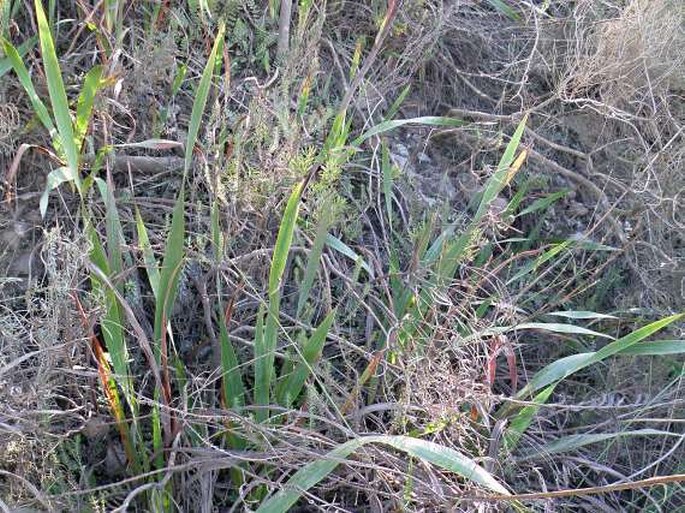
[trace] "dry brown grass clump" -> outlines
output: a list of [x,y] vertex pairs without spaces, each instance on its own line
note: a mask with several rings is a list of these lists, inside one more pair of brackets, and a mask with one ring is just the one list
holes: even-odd
[[580,2],[574,11],[574,17],[577,21],[576,32],[577,43],[574,58],[567,73],[568,83],[566,89],[569,99],[584,97],[583,91],[595,90],[600,100],[615,108],[632,112],[636,115],[655,115],[656,103],[670,90],[683,88],[685,77],[685,45],[683,37],[684,8],[676,2],[665,0],[648,1],[642,0],[631,0],[623,6],[608,10],[595,2]]
[[34,257],[42,259],[45,271],[30,282],[24,277],[15,282],[9,280],[0,284],[0,302],[3,306],[0,318],[0,414],[0,443],[3,499],[12,504],[35,504],[50,511],[58,505],[45,494],[49,490],[69,491],[78,485],[61,457],[60,446],[82,428],[92,409],[94,397],[88,392],[94,377],[89,371],[89,354],[81,323],[73,306],[73,293],[79,282],[84,261],[83,240],[71,238],[56,228],[46,234],[40,251]]

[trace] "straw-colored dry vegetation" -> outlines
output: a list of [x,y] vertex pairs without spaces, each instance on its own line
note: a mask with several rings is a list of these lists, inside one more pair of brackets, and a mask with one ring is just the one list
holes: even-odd
[[0,511],[355,511],[685,511],[685,362],[685,173],[685,6],[676,0],[557,1],[337,0],[33,1],[0,0],[0,403]]

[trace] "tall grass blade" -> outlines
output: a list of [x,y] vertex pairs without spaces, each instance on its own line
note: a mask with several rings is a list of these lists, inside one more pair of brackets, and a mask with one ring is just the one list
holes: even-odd
[[[244,405],[245,392],[237,356],[229,335],[227,326],[229,315],[221,314],[219,324],[219,339],[221,351],[222,392],[226,408],[233,409],[238,409]],[[233,304],[229,304],[227,310],[229,313]]]
[[393,167],[390,160],[390,151],[387,144],[382,144],[382,161],[381,165],[382,183],[383,194],[385,203],[387,217],[391,233],[393,230],[392,193],[393,187]]
[[610,315],[587,311],[553,311],[545,314],[545,315],[561,317],[572,319],[588,320],[601,319],[617,319],[617,317]]
[[[92,275],[91,280],[94,291],[103,291],[105,298],[105,312],[101,324],[104,340],[112,362],[117,379],[121,384],[127,399],[136,413],[135,402],[128,363],[128,353],[123,326],[123,319],[117,299],[113,292],[103,286],[96,277]],[[89,228],[92,247],[91,260],[107,275],[111,275],[111,268],[97,233],[94,228]]]
[[269,276],[268,291],[270,296],[279,292],[289,253],[296,225],[303,185],[303,183],[299,183],[292,192],[287,203],[279,229],[274,249]]
[[4,52],[6,56],[0,59],[0,78],[11,69],[14,67],[13,60],[7,55],[8,53],[4,47],[5,44],[9,44],[16,54],[15,57],[21,62],[23,58],[35,45],[38,39],[35,36],[28,39],[21,44],[16,49],[4,39],[5,38],[0,34],[0,43],[3,47]]
[[42,4],[42,0],[35,0],[35,5],[42,59],[46,77],[48,90],[57,127],[71,177],[80,192],[79,161],[79,153],[74,136],[73,124],[69,108],[68,101],[55,48],[50,29]]
[[411,456],[446,470],[456,473],[469,480],[499,494],[509,495],[509,491],[489,473],[472,460],[455,450],[431,442],[405,436],[388,436],[381,435],[358,438],[345,443],[327,454],[324,458],[308,464],[297,472],[289,479],[284,488],[271,497],[258,508],[257,513],[285,513],[310,489],[331,473],[341,463],[354,452],[365,445],[374,444],[390,446]]
[[294,189],[286,205],[285,211],[279,229],[274,249],[268,283],[268,305],[263,344],[258,353],[255,345],[255,405],[265,407],[257,410],[256,417],[259,422],[264,422],[268,416],[268,409],[271,385],[274,378],[274,363],[278,332],[280,307],[281,284],[294,234],[304,182],[300,182]]
[[309,297],[317,273],[319,268],[323,250],[329,230],[333,222],[332,210],[324,208],[318,223],[312,248],[309,254],[305,271],[300,288],[296,312],[296,316],[299,318]]
[[530,273],[539,269],[542,265],[551,260],[555,259],[553,263],[557,264],[560,260],[555,258],[564,252],[572,248],[576,247],[577,243],[574,239],[568,239],[560,243],[555,244],[541,255],[534,261],[526,265],[510,279],[506,283],[506,285],[510,285],[524,277]]
[[221,22],[217,31],[213,47],[202,74],[201,79],[196,92],[193,104],[188,131],[185,151],[184,170],[184,177],[187,175],[192,163],[193,150],[196,142],[209,93],[213,72],[217,61],[218,51],[223,39],[225,31],[225,24]]
[[444,250],[448,240],[452,237],[456,228],[457,227],[453,224],[447,226],[433,242],[423,254],[421,258],[421,265],[428,266],[436,262]]
[[[124,241],[123,230],[116,205],[116,201],[114,196],[113,185],[111,181],[111,176],[108,176],[108,181],[106,182],[99,178],[94,178],[105,204],[106,214],[107,251],[109,264],[110,276],[115,277],[121,273],[123,268],[123,258],[121,248]],[[121,287],[117,287],[121,292]]]
[[62,146],[59,135],[55,127],[48,109],[38,95],[36,91],[27,69],[18,50],[6,40],[2,39],[3,50],[6,55],[6,58],[14,70],[21,84],[28,96],[35,113],[45,128],[47,129],[55,147],[59,150]]
[[153,459],[154,468],[160,470],[164,465],[164,452],[163,427],[163,421],[159,401],[159,392],[155,390],[155,402],[152,409],[151,414],[152,433]]
[[425,313],[433,303],[432,298],[433,291],[437,287],[443,287],[452,280],[459,266],[468,256],[476,241],[480,236],[480,223],[487,211],[491,203],[508,183],[521,166],[523,159],[519,158],[514,164],[514,158],[528,118],[527,114],[521,121],[507,146],[495,172],[486,183],[476,214],[464,232],[455,238],[451,237],[454,227],[448,226],[428,250],[421,260],[426,263],[435,262],[434,273],[428,284],[422,288],[406,322],[398,333],[398,340],[401,346],[416,333],[419,324]]
[[[238,409],[244,405],[245,393],[239,362],[228,331],[228,326],[232,313],[234,299],[232,298],[224,312],[219,312],[219,337],[222,378],[222,395],[225,407]],[[219,220],[219,203],[215,200],[212,205],[211,218],[211,235],[215,261],[220,262],[223,257],[223,235],[221,231]],[[217,288],[219,289],[220,281],[217,276]]]
[[313,367],[320,358],[322,354],[324,344],[329,331],[335,317],[335,311],[331,311],[324,319],[308,340],[306,340],[301,349],[300,354],[301,360],[287,378],[282,389],[281,396],[279,399],[279,404],[288,409],[299,396],[309,375],[313,372]]
[[648,356],[656,356],[682,354],[685,354],[685,340],[661,340],[659,341],[645,342],[633,345],[619,352],[618,354],[623,355]]
[[486,184],[476,213],[465,232],[458,237],[454,242],[447,244],[444,254],[438,265],[435,281],[440,284],[452,279],[459,265],[463,260],[478,235],[478,226],[492,202],[509,182],[520,166],[512,167],[514,160],[528,117],[526,114],[517,127],[502,156],[495,172],[489,179]]
[[435,276],[433,280],[433,285],[438,285],[443,286],[453,278],[459,266],[466,258],[468,252],[478,235],[474,224],[472,227],[467,229],[464,233],[458,236],[454,242],[446,242],[444,250],[437,264]]
[[[173,211],[170,231],[167,239],[163,261],[159,279],[158,296],[156,297],[154,330],[156,343],[156,356],[158,363],[161,363],[163,376],[163,390],[156,391],[156,395],[161,397],[168,407],[171,389],[167,364],[168,352],[166,337],[167,324],[176,298],[179,280],[185,254],[184,240],[185,236],[185,218],[184,184],[182,183]],[[203,72],[193,104],[185,150],[183,182],[186,177],[192,162],[192,155],[206,103],[219,45],[224,33],[224,25],[221,23],[210,56]],[[161,424],[163,424],[167,435],[171,435],[170,421],[159,410],[159,405],[155,405],[153,415],[153,434],[155,450],[158,454],[162,447],[162,439]],[[158,455],[156,462],[158,467],[164,462]]]
[[392,120],[395,116],[399,110],[402,104],[408,95],[411,88],[411,84],[408,84],[400,93],[388,110],[385,114],[385,120]]
[[336,116],[332,124],[330,131],[325,139],[323,148],[321,152],[321,157],[327,166],[335,167],[344,161],[349,152],[345,147],[349,135],[350,123],[346,121],[345,111],[341,111]]
[[[164,443],[169,442],[172,435],[172,422],[170,417],[171,387],[168,360],[169,353],[167,339],[168,323],[177,294],[178,285],[185,255],[185,219],[184,186],[183,183],[173,210],[170,230],[167,238],[163,260],[159,278],[158,294],[155,299],[154,344],[155,360],[160,367],[161,381],[161,389],[155,389],[154,394],[155,403],[153,407],[152,417],[153,445],[155,456],[155,465],[158,470],[164,465]],[[159,405],[160,398],[163,404]]]
[[567,436],[556,440],[532,452],[517,458],[517,463],[538,459],[547,458],[556,454],[561,454],[576,450],[589,445],[627,437],[642,436],[653,438],[658,436],[675,437],[682,438],[682,434],[673,432],[647,428],[645,429],[631,430],[620,432],[610,433],[580,434]]
[[[139,411],[133,382],[130,370],[128,348],[126,343],[123,317],[120,305],[115,293],[108,287],[104,286],[98,278],[91,273],[91,285],[95,295],[104,295],[105,301],[105,311],[100,323],[103,337],[114,371],[114,376],[109,372],[109,368],[102,367],[102,362],[98,361],[107,399],[113,407],[121,408],[116,387],[109,379],[116,381],[121,388],[132,415],[132,432],[134,441],[138,439],[137,417]],[[88,223],[86,230],[91,243],[90,260],[107,276],[112,276],[111,263],[100,241],[100,236],[92,225]],[[145,468],[142,454],[137,450],[136,457],[133,461],[141,468]],[[114,413],[118,423],[124,422],[123,411]]]
[[504,435],[503,441],[505,449],[511,452],[515,449],[524,433],[526,432],[536,414],[539,410],[540,406],[545,404],[549,399],[556,387],[556,383],[542,390],[532,399],[532,403],[522,408],[511,421],[507,430]]
[[685,314],[682,313],[669,316],[649,324],[625,336],[618,340],[603,347],[594,353],[592,359],[591,363],[598,363],[609,357],[627,350],[634,345],[655,333],[663,329],[672,323],[685,318]]
[[362,256],[357,253],[346,244],[338,238],[329,233],[326,236],[326,245],[337,251],[348,258],[357,263],[372,277],[374,276],[371,266],[364,260]]
[[185,233],[184,190],[183,185],[173,209],[170,231],[167,238],[159,282],[159,294],[156,301],[155,310],[155,340],[159,341],[162,337],[162,331],[166,329],[166,322],[170,316],[177,290],[178,283],[185,253],[184,243]]
[[136,223],[136,227],[138,238],[138,243],[143,256],[143,260],[148,278],[148,281],[152,290],[155,301],[159,296],[159,292],[160,274],[157,262],[149,238],[148,232],[138,208],[137,207],[135,213]]
[[615,341],[608,344],[598,351],[573,355],[556,361],[548,365],[538,372],[524,388],[517,394],[517,398],[524,398],[540,389],[565,378],[593,364],[598,363],[611,356],[627,350],[632,346],[676,321],[683,318],[685,314],[676,314],[651,323]]
[[[129,374],[128,354],[123,327],[123,319],[118,302],[112,291],[107,290],[108,302],[107,315],[103,325],[103,330],[115,371],[121,380],[126,398],[132,406],[133,413],[137,413],[132,380]],[[108,265],[109,276],[115,278],[121,274],[123,267],[123,262],[121,248],[123,241],[123,231],[115,201],[111,182],[106,183],[97,177],[96,181],[104,201],[106,209],[106,226]],[[115,283],[120,292],[123,288]],[[92,239],[97,237],[93,230]],[[94,247],[99,244],[92,240]]]
[[524,209],[515,216],[520,217],[529,214],[542,210],[546,210],[551,205],[567,195],[571,191],[567,190],[561,190],[536,200],[531,203],[528,207]]
[[72,175],[71,170],[67,167],[63,166],[53,170],[48,175],[46,181],[46,186],[39,200],[39,210],[42,218],[46,215],[49,198],[49,193],[63,183],[72,181]]
[[614,340],[614,337],[593,330],[569,324],[553,323],[530,322],[520,324],[513,327],[513,330],[534,329],[557,333],[586,335],[600,337]]
[[448,117],[426,116],[422,117],[394,120],[389,120],[379,123],[353,140],[352,145],[359,146],[365,141],[372,137],[410,124],[415,125],[423,125],[441,127],[459,127],[465,124],[464,120]]
[[140,468],[138,465],[138,455],[134,449],[130,434],[126,420],[124,410],[119,395],[115,379],[112,375],[110,366],[101,344],[93,334],[91,337],[91,345],[98,367],[98,372],[103,390],[116,424],[125,453],[130,464],[135,468]]
[[[254,388],[253,392],[254,396],[254,403],[259,406],[264,402],[268,402],[269,392],[270,376],[266,369],[264,359],[267,352],[265,347],[264,328],[264,306],[260,305],[257,315],[255,328],[254,345]],[[261,413],[261,408],[259,408],[254,416],[261,421],[265,420],[268,416],[268,412]]]
[[474,218],[473,223],[479,223],[492,202],[512,178],[510,171],[514,158],[522,137],[528,117],[526,114],[517,127],[503,154],[494,174],[487,182],[482,196],[480,204]]
[[[155,311],[155,338],[158,343],[162,341],[164,331],[174,303],[184,255],[185,221],[184,185],[182,185],[173,210],[171,228],[167,239],[161,271],[159,277],[159,285]],[[206,104],[213,70],[220,41],[224,33],[224,25],[221,24],[218,31],[211,54],[203,72],[193,105],[186,144],[184,166],[184,180],[190,168],[192,161],[192,153],[199,132],[199,128]],[[158,357],[160,356],[159,351],[164,348],[158,347]]]
[[76,115],[76,119],[74,127],[74,135],[76,147],[80,151],[88,128],[94,104],[95,97],[100,86],[103,68],[99,65],[93,67],[86,75],[77,103]]

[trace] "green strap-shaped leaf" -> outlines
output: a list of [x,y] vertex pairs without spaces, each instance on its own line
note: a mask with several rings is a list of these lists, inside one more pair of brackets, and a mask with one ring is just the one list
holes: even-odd
[[299,318],[309,297],[320,263],[323,250],[329,230],[333,221],[332,213],[330,209],[324,209],[319,220],[313,245],[309,255],[303,279],[300,287],[296,312],[297,317]]
[[100,85],[100,81],[102,74],[102,66],[98,65],[93,67],[86,75],[82,89],[79,96],[77,104],[76,119],[74,130],[74,135],[76,147],[80,150],[87,131],[91,116],[95,97]]
[[275,375],[274,368],[275,351],[277,346],[280,306],[281,284],[294,234],[304,182],[300,182],[294,189],[286,205],[285,211],[279,229],[273,253],[268,285],[268,302],[267,315],[263,343],[260,348],[255,347],[255,404],[263,408],[257,410],[256,417],[259,422],[264,422],[268,416],[268,409],[271,385]]
[[448,117],[427,116],[421,117],[397,120],[390,120],[379,123],[355,139],[352,143],[354,146],[358,146],[369,138],[409,124],[443,127],[457,127],[462,126],[466,123],[460,119]]
[[620,351],[619,355],[652,356],[658,356],[680,354],[685,354],[685,340],[660,340],[658,341],[644,342],[630,346]]
[[532,403],[521,409],[511,421],[507,430],[504,435],[504,447],[510,452],[514,450],[523,435],[530,425],[534,417],[542,406],[547,402],[556,387],[556,382],[541,391],[533,398]]
[[138,208],[136,207],[135,213],[139,247],[142,252],[147,275],[155,300],[159,298],[159,290],[160,274],[157,262],[149,239],[148,232]]
[[489,473],[472,460],[453,449],[442,446],[435,443],[405,436],[387,436],[382,435],[364,437],[352,440],[331,451],[321,459],[310,463],[296,472],[287,482],[284,488],[268,499],[259,508],[256,513],[285,513],[296,503],[301,496],[331,473],[341,463],[355,451],[365,445],[376,444],[390,446],[411,456],[449,471],[454,472],[471,481],[499,494],[509,495],[508,490]]
[[533,329],[537,329],[557,333],[576,334],[593,336],[605,338],[612,340],[615,338],[613,337],[602,333],[578,326],[570,324],[558,323],[529,322],[520,324],[513,327],[514,330]]
[[546,314],[546,315],[553,316],[562,317],[572,319],[617,319],[617,317],[610,315],[587,311],[554,311]]
[[[35,36],[28,39],[23,43],[19,45],[19,47],[15,49],[16,54],[19,58],[20,62],[25,54],[34,47],[38,39]],[[11,69],[14,67],[12,60],[7,56],[0,60],[0,78]],[[0,40],[3,45],[7,42],[0,35]],[[6,50],[4,54],[7,54]],[[14,48],[11,44],[10,46]]]
[[301,360],[287,378],[282,388],[281,395],[278,402],[284,407],[289,408],[299,396],[309,375],[311,374],[313,365],[320,359],[325,341],[331,326],[335,317],[335,311],[331,311],[326,317],[308,340],[306,340],[301,349],[300,354]]
[[517,394],[517,398],[521,399],[555,382],[565,378],[593,364],[598,363],[609,357],[620,353],[676,321],[683,318],[685,314],[676,314],[651,323],[615,341],[608,344],[598,351],[573,355],[560,359],[548,365],[539,371],[523,389]]
[[326,245],[357,263],[359,263],[364,270],[372,277],[374,276],[371,266],[356,252],[338,238],[330,234],[326,234]]
[[239,408],[244,405],[244,399],[245,393],[238,359],[229,335],[223,313],[220,312],[219,319],[219,339],[221,354],[222,388],[227,408]]
[[42,6],[42,0],[35,0],[36,17],[38,25],[41,54],[46,77],[48,90],[55,120],[68,166],[72,172],[74,182],[80,192],[80,180],[78,175],[79,163],[79,153],[74,136],[73,124],[68,104],[68,100],[57,56],[48,21]]
[[494,174],[487,182],[484,189],[481,201],[473,221],[475,223],[479,222],[486,212],[492,202],[502,190],[505,185],[505,181],[515,157],[516,152],[520,143],[527,121],[529,115],[526,114],[517,127],[512,137],[505,150]]
[[73,180],[73,175],[71,169],[67,167],[60,167],[50,172],[47,177],[45,189],[41,195],[39,202],[39,209],[41,217],[45,217],[47,209],[49,197],[49,193],[63,183]]
[[198,136],[200,126],[207,101],[211,84],[212,77],[219,53],[218,52],[223,40],[225,29],[223,21],[219,26],[213,47],[202,74],[201,79],[196,92],[189,124],[185,150],[184,171],[184,178],[191,167],[193,150]]
[[579,449],[588,445],[621,438],[639,436],[646,436],[652,438],[659,436],[676,437],[682,437],[682,434],[678,433],[646,428],[648,429],[630,430],[621,432],[609,433],[582,434],[572,435],[560,438],[534,451],[517,458],[517,462],[519,463],[536,459],[547,458],[552,455],[564,453]]
[[154,332],[156,341],[161,341],[162,331],[166,329],[165,322],[169,319],[175,300],[185,252],[184,242],[185,236],[184,187],[182,186],[175,204],[172,215],[171,227],[166,241],[164,257],[160,273],[158,296],[156,299]]
[[34,111],[41,122],[48,131],[52,140],[57,142],[56,147],[61,148],[62,144],[59,140],[59,136],[53,122],[48,109],[38,95],[33,84],[27,69],[24,64],[19,52],[11,43],[4,39],[2,39],[3,50],[9,63],[14,70],[22,86],[26,92],[32,105]]

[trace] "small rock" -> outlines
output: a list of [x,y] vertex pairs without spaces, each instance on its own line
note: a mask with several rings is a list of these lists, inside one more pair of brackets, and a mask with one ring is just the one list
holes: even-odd
[[407,157],[400,154],[391,153],[390,155],[392,160],[400,169],[404,170],[405,167],[408,161]]
[[409,152],[408,148],[404,145],[398,142],[395,146],[395,153],[398,155],[405,157],[405,161],[407,156],[409,156]]
[[568,206],[567,211],[571,216],[576,217],[581,217],[586,215],[589,213],[589,209],[581,203],[576,201],[571,201]]
[[105,471],[111,476],[118,476],[123,474],[126,469],[126,457],[124,449],[119,440],[111,440],[108,446],[104,463]]
[[104,438],[108,434],[109,430],[109,425],[104,418],[97,416],[93,416],[86,421],[84,426],[82,432],[88,439],[93,440],[99,440]]
[[34,265],[31,252],[26,252],[19,255],[15,256],[11,263],[10,263],[7,275],[11,277],[16,277],[32,275],[37,275],[42,269],[38,267],[38,263]]
[[497,196],[491,203],[489,209],[491,213],[495,215],[499,215],[503,213],[507,208],[509,203],[507,199],[506,199],[501,196]]
[[420,163],[427,164],[432,162],[431,158],[425,153],[423,152],[419,152],[417,156],[417,158]]
[[461,173],[456,178],[458,187],[467,197],[471,197],[471,196],[481,191],[481,187],[474,175],[470,173]]

